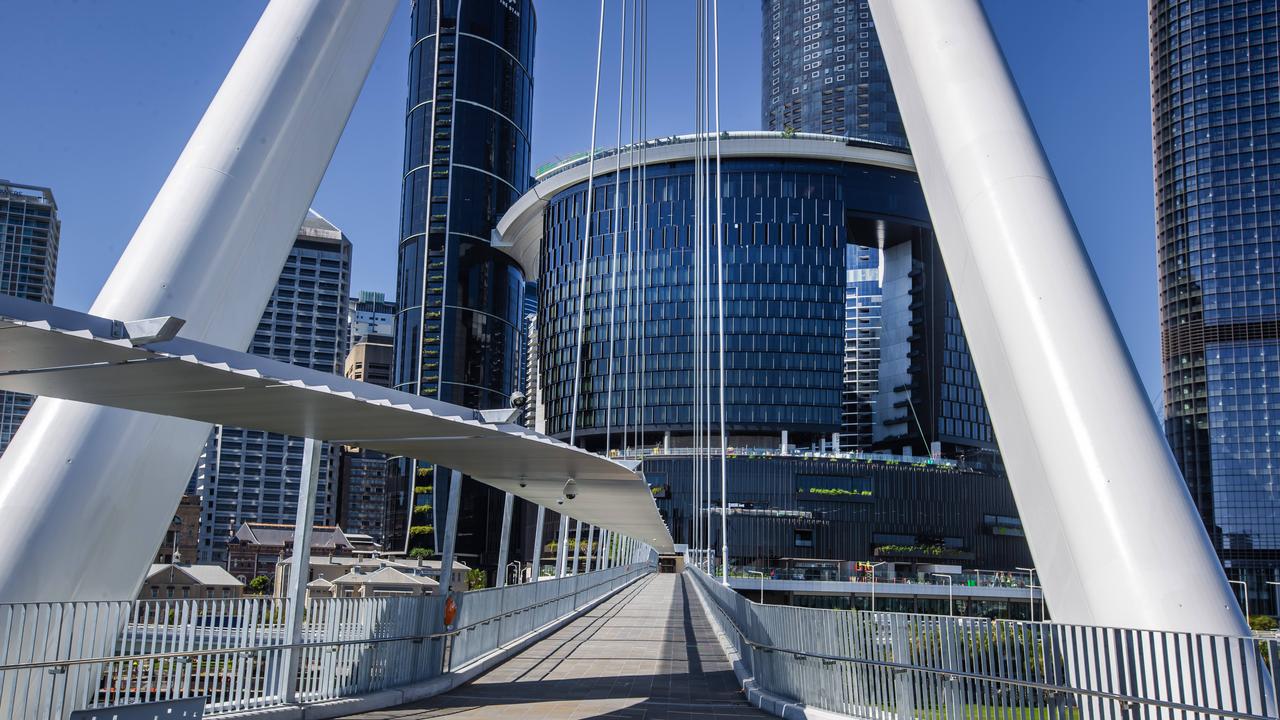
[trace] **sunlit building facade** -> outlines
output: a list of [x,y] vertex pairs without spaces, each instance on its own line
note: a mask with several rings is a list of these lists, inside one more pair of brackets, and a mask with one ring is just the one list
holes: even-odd
[[[529,187],[535,17],[532,0],[444,0],[412,4],[403,190],[399,251],[393,375],[395,389],[473,408],[507,407],[520,375],[521,313],[525,279],[519,266],[489,244],[497,219]],[[450,479],[449,470],[407,460],[394,467],[396,488],[391,499],[395,520],[388,543],[394,549],[435,549],[435,528],[444,524]],[[496,561],[497,536],[487,530],[492,512],[501,512],[502,495],[476,483],[466,483],[459,511],[458,554],[472,565]]]
[[1280,7],[1275,0],[1224,0],[1184,2],[1153,0],[1150,6],[1151,74],[1165,427],[1168,440],[1229,577],[1246,582],[1254,612],[1278,613],[1275,582],[1280,581],[1280,415],[1280,299],[1276,271],[1280,200]]

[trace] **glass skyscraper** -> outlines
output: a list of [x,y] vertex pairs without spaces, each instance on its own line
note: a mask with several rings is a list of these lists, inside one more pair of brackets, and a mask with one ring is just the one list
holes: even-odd
[[906,148],[907,139],[866,0],[763,0],[762,47],[762,124],[768,130],[832,134]]
[[[308,212],[261,318],[248,351],[256,355],[329,373],[342,374],[348,347],[347,311],[350,288],[352,245],[343,233],[316,212]],[[294,524],[301,480],[304,438],[219,425],[214,430],[198,464],[194,481],[203,506],[198,557],[204,562],[225,562],[226,543],[243,522]],[[318,524],[333,524],[336,507],[335,487],[337,448],[325,442],[316,494],[315,519]]]
[[1165,426],[1170,445],[1229,577],[1246,581],[1253,608],[1273,614],[1279,610],[1274,586],[1265,583],[1280,581],[1280,313],[1276,274],[1280,204],[1280,3],[1275,0],[1151,0],[1149,18]]
[[[733,136],[722,137],[725,398],[729,459],[729,554],[734,562],[799,558],[857,561],[885,558],[905,566],[945,556],[973,567],[1010,569],[1029,559],[1022,539],[1005,531],[1017,525],[1015,504],[1004,475],[971,456],[973,448],[992,447],[989,424],[961,390],[977,380],[952,355],[967,356],[951,325],[926,319],[947,316],[951,302],[921,188],[907,152],[884,153],[835,137]],[[552,168],[503,226],[514,257],[539,257],[533,394],[541,429],[560,440],[569,437],[575,385],[580,385],[575,439],[590,450],[622,450],[638,457],[677,543],[691,539],[698,375],[711,379],[710,398],[718,396],[717,320],[708,336],[693,314],[696,203],[692,135],[647,143],[648,160],[632,169],[624,149],[618,173],[612,151],[597,159],[586,267],[585,303],[579,303],[588,187],[581,158]],[[886,347],[891,355],[890,373],[872,373],[848,361],[851,335],[859,358],[871,361]],[[936,442],[950,458],[969,453],[968,462],[925,458]],[[881,306],[894,314],[894,333],[879,332]],[[711,347],[711,372],[696,353],[698,335]],[[576,375],[579,307],[584,307],[580,375]],[[902,301],[891,306],[878,302],[881,287]],[[893,455],[868,452],[854,443],[882,446]],[[706,410],[718,434],[718,402]]]
[[[851,252],[846,280],[844,423],[839,444],[843,448],[938,453],[988,465],[999,465],[998,451],[941,256],[931,233],[885,242],[882,226],[860,224],[863,250]],[[867,0],[763,0],[762,123],[769,130],[839,135],[857,143],[868,143],[906,150],[908,143]],[[879,420],[871,424],[873,407]]]
[[[394,379],[396,389],[474,408],[507,407],[519,375],[522,297],[526,280],[519,265],[490,245],[490,234],[502,213],[529,187],[535,15],[531,0],[417,0],[412,7],[401,231],[399,244]],[[402,530],[390,540],[393,546],[433,548],[435,526],[443,524],[449,474],[442,468],[403,461],[395,471],[401,482],[394,500]],[[494,505],[501,509],[501,494],[468,482],[459,513],[458,553],[472,562],[488,553],[487,515]]]
[[[53,303],[60,232],[60,222],[56,203],[50,188],[18,184],[0,179],[0,294],[46,303]],[[22,393],[0,392],[0,454],[4,451],[33,404],[34,397]]]

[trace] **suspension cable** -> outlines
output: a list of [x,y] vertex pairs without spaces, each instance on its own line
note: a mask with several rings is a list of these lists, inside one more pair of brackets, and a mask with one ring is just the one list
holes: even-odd
[[571,445],[575,444],[582,374],[582,359],[588,259],[590,254],[594,187],[594,164],[596,153],[596,134],[598,122],[599,96],[603,36],[606,0],[600,0],[600,4],[591,135],[586,194],[584,231],[580,261],[579,290],[573,392],[571,400],[570,434],[569,441]]
[[607,457],[611,449],[612,430],[616,314],[616,286],[620,213],[620,198],[621,160],[618,156],[622,147],[622,125],[626,39],[626,16],[627,0],[622,0],[622,7],[620,15],[619,40],[618,95],[616,129],[614,188],[612,227],[612,248],[609,260],[610,273],[608,303],[609,307],[608,358],[606,397],[606,417],[605,452]]
[[725,385],[726,370],[725,365],[725,327],[724,304],[724,244],[723,189],[721,173],[719,67],[718,0],[712,0],[713,20],[715,125],[716,215],[717,279],[719,373],[720,497],[722,583],[728,587],[727,508],[727,451]]

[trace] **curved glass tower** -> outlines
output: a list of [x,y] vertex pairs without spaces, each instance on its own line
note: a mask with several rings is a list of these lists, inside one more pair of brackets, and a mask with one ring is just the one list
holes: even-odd
[[1229,577],[1246,581],[1253,608],[1274,614],[1278,610],[1272,582],[1280,581],[1280,416],[1280,301],[1276,271],[1276,232],[1280,218],[1280,126],[1280,4],[1273,0],[1225,0],[1182,2],[1152,0],[1149,18],[1165,424],[1167,437]]
[[[394,385],[397,389],[473,408],[505,407],[513,390],[520,359],[520,312],[525,281],[520,266],[490,246],[490,234],[502,213],[530,186],[529,136],[532,106],[532,67],[536,21],[531,0],[419,0],[413,4],[401,227],[398,266]],[[391,525],[411,527],[409,538],[414,547],[428,547],[436,509],[446,494],[432,479],[435,469],[420,464],[406,483]],[[483,500],[467,496],[459,523],[483,523]],[[482,553],[461,539],[459,553]],[[407,462],[399,474],[410,473]],[[470,539],[485,533],[466,533]]]

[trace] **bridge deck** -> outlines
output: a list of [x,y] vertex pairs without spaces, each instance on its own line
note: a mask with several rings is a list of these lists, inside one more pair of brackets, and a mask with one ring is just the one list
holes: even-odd
[[735,677],[688,580],[679,575],[650,575],[482,677],[447,694],[395,708],[354,716],[366,720],[411,720],[448,717],[452,720],[586,718],[771,718],[745,702]]

